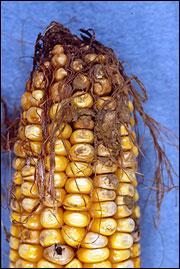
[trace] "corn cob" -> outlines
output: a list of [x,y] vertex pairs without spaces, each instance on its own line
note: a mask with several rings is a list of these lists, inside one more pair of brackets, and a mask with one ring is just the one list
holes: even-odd
[[[139,198],[136,187],[138,183],[136,178],[138,149],[135,133],[133,129],[135,122],[131,115],[134,106],[128,97],[128,88],[125,77],[118,61],[111,50],[94,41],[94,36],[86,32],[91,38],[83,36],[83,40],[71,35],[69,31],[60,24],[52,23],[45,33],[44,38],[39,36],[35,46],[34,66],[31,77],[27,82],[26,91],[21,98],[22,113],[18,131],[18,137],[14,147],[15,158],[13,162],[14,171],[10,205],[12,210],[10,217],[11,223],[10,251],[9,255],[10,261],[9,268],[140,268],[140,211],[139,206],[135,204]],[[43,48],[38,47],[40,39],[44,42]],[[48,38],[52,42],[47,44]]]

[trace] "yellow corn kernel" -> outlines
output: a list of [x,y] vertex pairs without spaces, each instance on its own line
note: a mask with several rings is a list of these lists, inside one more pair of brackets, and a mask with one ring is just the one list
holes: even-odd
[[26,115],[27,117],[27,111],[23,111],[25,112],[22,112],[21,116],[21,120],[22,124],[26,125],[27,124],[27,120]]
[[10,220],[13,224],[17,225],[19,224],[15,222],[20,222],[21,220],[21,214],[20,213],[15,211],[11,211],[10,214]]
[[138,201],[139,199],[139,194],[136,188],[134,194],[133,199],[134,203]]
[[94,139],[93,132],[89,130],[85,129],[78,129],[76,130],[75,130],[72,134],[70,138],[70,142],[72,145],[80,143],[87,143],[92,144]]
[[21,106],[23,110],[28,110],[31,105],[30,101],[30,97],[31,93],[30,92],[26,92],[22,95],[21,100]]
[[10,262],[8,266],[8,268],[15,268],[15,263],[14,262]]
[[128,136],[124,136],[122,137],[121,138],[121,144],[122,150],[127,151],[127,150],[131,150],[133,146],[133,144],[131,138]]
[[134,109],[133,104],[130,100],[128,102],[129,112],[132,113]]
[[[60,172],[65,171],[67,164],[68,166],[68,161],[66,157],[62,156],[57,156],[56,154],[55,159],[55,170],[56,172]],[[50,168],[50,163],[49,154],[46,158],[46,168],[49,172]]]
[[51,207],[57,206],[60,207],[62,205],[64,198],[66,194],[66,191],[62,188],[56,188],[55,191],[55,200],[54,202],[52,196],[48,193],[45,194],[45,197],[44,206]]
[[[67,177],[65,173],[63,172],[55,172],[54,175],[54,187],[57,188],[63,188],[67,179]],[[49,178],[49,172],[46,172],[46,183],[48,186]]]
[[135,157],[139,156],[138,155],[138,147],[134,145],[132,149],[133,152]]
[[141,268],[141,258],[139,257],[137,257],[130,260],[134,263],[134,268]]
[[136,180],[136,176],[133,170],[129,169],[121,170],[123,169],[117,169],[117,172],[116,170],[115,174],[118,178],[119,182],[134,182]]
[[128,134],[128,129],[130,132],[129,128],[130,130],[129,125],[123,125],[123,123],[120,127],[120,135],[123,136],[127,136]]
[[27,182],[28,181],[24,182],[23,182],[21,186],[21,190],[22,194],[28,197],[32,197],[37,198],[38,196],[37,191],[37,187],[35,183]]
[[110,262],[114,263],[118,263],[127,259],[131,256],[129,255],[131,254],[129,249],[110,249],[110,254],[109,258]]
[[63,210],[61,208],[57,208],[57,210],[54,210],[50,208],[45,208],[42,213],[41,212],[40,219],[41,225],[45,228],[61,228],[63,224]]
[[77,72],[82,70],[83,68],[83,63],[82,65],[83,61],[81,59],[77,59],[73,61],[72,65],[72,69]]
[[20,212],[21,210],[21,206],[20,201],[16,200],[18,199],[11,198],[10,205],[10,206],[13,211]]
[[13,236],[10,236],[9,243],[10,247],[15,250],[17,250],[19,248],[20,240],[17,238]]
[[34,157],[29,157],[28,161],[30,161],[30,164],[35,166],[37,163],[38,158],[33,156]]
[[98,233],[104,235],[109,236],[113,234],[114,233],[115,233],[117,226],[116,220],[115,220],[112,218],[103,218],[105,219],[98,218],[100,219],[96,218],[98,219],[93,219],[90,224],[90,231]]
[[112,174],[106,174],[102,175],[98,175],[93,178],[93,180],[95,187],[103,188],[105,189],[116,190],[118,186],[118,179],[116,175]]
[[54,46],[52,52],[53,55],[60,53],[64,53],[64,49],[62,45],[60,44],[58,44]]
[[117,170],[117,165],[115,164],[110,160],[107,161],[107,159],[105,162],[98,160],[95,163],[94,167],[94,171],[96,174],[100,174],[113,173]]
[[22,222],[23,227],[25,227],[31,229],[38,230],[42,229],[42,226],[40,222],[40,216],[37,214],[35,214],[30,217],[29,218],[29,214],[24,212],[22,214],[20,213],[16,213],[18,212],[11,211],[10,216],[10,221],[12,222],[16,221],[14,222]]
[[42,260],[41,258],[37,264],[37,268],[62,268],[64,267],[58,264],[56,264],[46,260],[47,259],[42,258]]
[[62,53],[57,53],[59,54],[56,54],[52,57],[51,62],[54,67],[62,67],[66,64],[67,60],[68,59],[66,54]]
[[[68,139],[71,136],[72,130],[71,126],[68,124],[63,123],[59,125],[58,124],[57,122],[53,122],[55,123],[51,123],[48,127],[48,132],[50,135],[53,131],[53,133],[55,132],[54,136],[59,138],[60,140],[63,136],[64,139]],[[56,132],[55,131],[56,126],[58,126],[58,128]]]
[[13,182],[17,185],[21,185],[22,183],[22,179],[21,172],[19,171],[17,171],[13,173]]
[[[27,212],[32,212],[36,207],[39,203],[39,199],[31,198],[27,197],[27,198],[25,197],[22,201],[22,205],[23,209]],[[43,206],[39,205],[36,210],[35,213],[37,214],[41,213],[42,209],[42,207]]]
[[23,140],[25,139],[25,126],[20,124],[19,128],[18,129],[19,138]]
[[31,175],[29,176],[23,177],[23,180],[26,181],[33,181],[34,183],[35,179],[35,175]]
[[128,206],[129,205],[118,205],[117,208],[117,210],[113,217],[116,219],[123,218],[127,217],[131,215],[133,211],[133,209],[132,205]]
[[134,142],[136,139],[136,134],[133,130],[131,133],[131,137],[133,140]]
[[22,198],[21,187],[22,186],[16,185],[14,187],[13,185],[12,192],[12,197],[13,197],[18,200]]
[[115,203],[116,202],[110,201],[106,201],[108,202],[100,202],[92,203],[91,207],[90,212],[91,217],[94,218],[109,217],[114,215],[116,213],[117,207]]
[[[26,228],[32,229],[34,230],[38,230],[42,229],[42,226],[40,222],[40,215],[36,214],[33,215],[27,219],[27,221],[22,225]],[[21,220],[25,219],[26,216],[26,219],[29,215],[28,213],[26,214],[24,214],[24,218]]]
[[135,204],[133,212],[131,216],[132,218],[136,219],[140,218],[140,208],[137,204],[136,206]]
[[60,81],[53,83],[51,87],[50,88],[50,96],[52,101],[54,102],[58,102],[62,101],[64,94],[65,90],[66,92],[66,88],[65,84],[62,85],[61,81]]
[[[70,151],[71,145],[69,141],[68,140],[64,140],[58,139],[55,141],[55,146],[54,150],[56,155],[66,156],[67,154],[67,150]],[[46,151],[49,155],[50,151],[50,142],[48,141],[46,145]]]
[[92,201],[94,202],[98,202],[107,201],[114,200],[116,196],[116,192],[112,190],[110,190],[99,188],[94,188],[92,194]]
[[135,124],[135,121],[133,117],[131,115],[130,117],[130,123],[133,128]]
[[140,256],[141,252],[140,243],[135,243],[131,246],[130,250],[132,259],[133,258]]
[[18,251],[11,248],[9,252],[9,258],[11,261],[15,263],[19,258],[19,256]]
[[83,74],[78,74],[73,81],[73,89],[84,90],[88,88],[89,86],[89,82],[90,84],[89,78]]
[[106,157],[110,157],[112,152],[112,150],[106,147],[102,144],[99,144],[97,150],[98,157],[99,156]]
[[97,60],[99,56],[98,55],[93,53],[94,54],[86,54],[84,59],[85,59],[86,62],[89,63],[96,60],[96,58]]
[[103,261],[98,263],[83,263],[83,268],[112,268],[112,266],[109,260],[105,260],[107,261]]
[[55,77],[56,81],[59,81],[64,79],[64,77],[66,77],[68,73],[67,72],[64,68],[58,68],[55,72]]
[[133,243],[133,238],[130,234],[121,232],[115,232],[113,235],[109,236],[108,247],[114,249],[127,249],[131,247]]
[[90,249],[80,248],[77,252],[77,256],[80,261],[84,263],[94,263],[104,261],[109,257],[109,249],[105,247],[106,248],[94,249]]
[[101,63],[102,64],[103,62],[103,65],[106,61],[106,59],[104,55],[102,54],[96,55],[98,54],[87,54],[86,53],[85,60],[87,63],[94,61],[97,63]]
[[80,177],[78,178],[68,178],[67,182],[66,180],[65,188],[68,193],[77,193],[90,194],[93,186],[91,178],[84,177]]
[[131,197],[135,196],[134,195],[134,190],[135,192],[133,185],[129,183],[119,183],[118,187],[116,191],[117,196],[118,195],[122,195],[123,196],[127,195]]
[[37,268],[37,263],[28,261],[22,259],[18,259],[15,264],[15,268]]
[[96,248],[101,248],[105,247],[108,243],[108,238],[105,236],[101,235],[97,233],[92,232],[88,232],[82,242],[81,245],[82,248],[94,249],[94,248],[98,249]]
[[134,268],[134,264],[133,261],[129,260],[126,261],[118,263],[114,263],[112,264],[112,268]]
[[32,166],[27,165],[23,167],[21,171],[21,173],[22,177],[26,177],[29,176],[34,175],[35,171],[35,166],[30,165]]
[[50,62],[49,61],[46,61],[42,64],[46,67],[44,68],[48,68],[46,69],[50,68]]
[[77,161],[87,161],[89,162],[93,160],[94,158],[94,147],[89,144],[77,144],[73,146],[72,146],[70,150],[70,155],[72,160]]
[[124,196],[116,196],[115,201],[116,205],[126,205],[130,207],[132,207],[134,204],[133,197],[126,195]]
[[68,164],[66,169],[66,173],[68,177],[84,177],[84,176],[88,177],[92,174],[92,170],[88,163],[82,162],[72,162]]
[[30,102],[32,106],[40,106],[43,101],[44,97],[44,92],[41,90],[34,90],[31,94],[30,98]]
[[99,96],[103,96],[106,95],[111,92],[111,86],[109,80],[106,78],[101,78],[103,79],[99,79],[99,82],[95,82],[94,85],[94,93]]
[[76,259],[74,259],[69,263],[64,267],[66,268],[83,268],[82,264],[79,260],[75,258]]
[[83,239],[85,235],[86,231],[85,228],[76,227],[72,227],[67,225],[64,225],[62,228],[62,234],[63,238],[67,245],[74,247],[79,245]]
[[17,157],[26,158],[27,156],[27,155],[23,145],[23,141],[21,140],[17,140],[14,145],[14,151],[15,155],[19,156]]
[[42,129],[41,125],[37,125],[34,124],[30,125],[26,125],[25,130],[25,136],[29,139],[33,141],[42,141]]
[[13,237],[14,236],[18,238],[20,238],[20,235],[22,227],[19,225],[15,224],[11,224],[10,229],[10,233]]
[[43,254],[43,247],[39,245],[26,244],[22,244],[19,246],[19,250],[18,250],[20,257],[28,261],[33,262],[37,262],[42,258]]
[[39,240],[40,235],[40,231],[38,230],[32,230],[24,228],[21,232],[21,239],[23,243],[35,244],[39,244],[40,242],[40,238]]
[[132,185],[133,183],[134,187],[137,187],[138,183],[137,179],[135,177],[133,181],[132,179]]
[[90,220],[90,216],[89,213],[85,212],[75,212],[66,210],[64,213],[64,217],[63,215],[64,221],[65,223],[70,226],[77,227],[85,227],[89,224]]
[[27,120],[29,123],[40,124],[42,121],[42,114],[43,110],[41,108],[37,107],[32,107],[28,109],[26,116]]
[[33,86],[36,88],[43,88],[45,85],[44,74],[43,72],[39,72],[39,70],[36,70],[33,77]]
[[52,245],[52,246],[45,248],[43,254],[46,259],[51,262],[55,263],[59,265],[65,265],[69,263],[72,260],[74,256],[74,252],[72,248],[68,246],[64,245]]
[[137,163],[136,160],[133,150],[131,150],[129,151],[123,152],[123,154],[121,157],[120,155],[118,159],[118,163],[119,163],[121,167],[126,168],[132,168],[137,165],[135,164]]
[[116,104],[115,100],[111,99],[113,98],[109,96],[103,96],[97,99],[97,104],[96,102],[95,106],[97,109],[110,110],[115,110],[116,108]]
[[57,120],[59,115],[59,112],[61,107],[61,103],[56,103],[52,105],[49,112],[49,116],[52,121],[55,117],[55,120]]
[[84,194],[83,195],[79,194],[67,194],[63,202],[64,208],[67,210],[80,211],[84,211],[90,208],[91,204],[91,200],[89,196]]
[[75,106],[79,108],[88,108],[92,107],[93,103],[93,99],[91,95],[88,93],[86,93],[82,91],[77,91],[73,96],[73,101],[72,101]]
[[15,170],[21,170],[25,164],[26,163],[26,159],[22,158],[19,158],[17,157],[13,159],[13,161],[12,165]]
[[60,229],[45,229],[41,231],[40,236],[40,244],[44,247],[48,247],[54,244],[65,244],[65,242],[63,238],[62,233]]
[[30,141],[30,147],[32,151],[34,156],[38,156],[41,152],[42,148],[42,142],[36,141]]
[[133,219],[131,218],[124,218],[120,219],[116,219],[117,225],[117,231],[122,232],[128,232],[130,233],[134,231],[135,227],[135,223]]
[[63,116],[63,119],[64,121],[71,122],[72,118],[72,116],[70,110],[67,109],[64,115],[62,113],[60,112],[62,104],[61,106],[61,103],[54,103],[51,107],[49,113],[49,115],[50,119],[54,121],[58,121],[59,117],[62,117],[62,114]]
[[92,130],[94,127],[94,122],[91,118],[90,116],[83,115],[79,117],[73,124],[74,129],[88,129]]

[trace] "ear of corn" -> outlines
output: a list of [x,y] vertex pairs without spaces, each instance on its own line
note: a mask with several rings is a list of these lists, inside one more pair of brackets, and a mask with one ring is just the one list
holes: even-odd
[[[14,152],[16,156],[13,162],[14,171],[11,205],[11,214],[10,261],[9,268],[134,268],[140,268],[140,239],[139,222],[140,214],[139,207],[135,204],[139,197],[136,189],[137,183],[136,177],[138,149],[135,142],[135,134],[132,129],[135,120],[130,115],[133,111],[133,104],[128,98],[127,89],[122,87],[124,80],[116,65],[107,62],[106,54],[85,53],[83,57],[77,56],[72,60],[75,51],[70,53],[67,46],[57,43],[49,52],[33,74],[32,80],[27,82],[26,90],[21,99],[22,116],[19,128],[19,137],[14,146]],[[72,82],[73,94],[68,96],[68,87],[64,92],[62,82],[68,81],[70,72],[74,74]],[[87,65],[94,72],[92,84],[87,71],[83,71]],[[114,90],[112,80],[117,84],[121,92],[113,97]],[[72,96],[70,104],[71,110],[67,107],[62,110],[63,104]],[[107,75],[104,68],[108,64],[112,70],[111,74]],[[52,84],[47,86],[47,76],[53,77]]]

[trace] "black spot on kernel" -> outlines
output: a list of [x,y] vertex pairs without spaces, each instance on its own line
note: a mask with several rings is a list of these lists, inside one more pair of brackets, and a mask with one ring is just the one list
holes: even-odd
[[58,255],[62,255],[62,251],[65,249],[60,246],[56,244],[55,245],[55,250]]

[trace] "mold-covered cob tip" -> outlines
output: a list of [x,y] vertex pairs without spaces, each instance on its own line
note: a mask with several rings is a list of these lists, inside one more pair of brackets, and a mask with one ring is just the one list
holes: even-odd
[[[148,128],[153,138],[156,154],[158,154],[155,183],[157,190],[157,198],[158,218],[160,205],[165,188],[162,182],[161,170],[163,162],[167,168],[170,163],[158,142],[157,136],[159,129],[158,123],[145,113],[141,104],[147,100],[146,92],[142,83],[134,75],[130,78],[126,75],[122,64],[116,57],[113,50],[95,40],[95,34],[92,29],[86,30],[81,29],[81,39],[73,34],[59,23],[52,22],[43,35],[39,34],[35,46],[35,52],[33,60],[33,69],[26,85],[26,91],[21,98],[21,105],[22,111],[18,131],[18,136],[14,145],[14,152],[16,156],[13,161],[14,174],[10,200],[11,211],[10,216],[11,223],[10,238],[9,268],[140,268],[141,263],[140,254],[140,208],[137,204],[139,197],[137,190],[138,156],[140,139],[137,124],[137,111]],[[132,85],[132,81],[136,82],[142,91],[142,96]],[[159,190],[160,184],[163,189]]]

